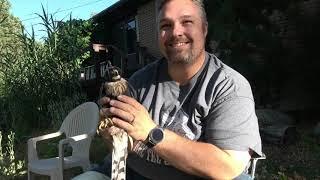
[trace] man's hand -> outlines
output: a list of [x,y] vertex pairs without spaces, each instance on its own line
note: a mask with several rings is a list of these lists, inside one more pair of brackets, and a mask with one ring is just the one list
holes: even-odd
[[[100,135],[106,144],[107,145],[107,149],[111,151],[113,147],[113,140],[112,136],[120,131],[120,129],[114,126],[108,127],[106,128],[100,128],[100,124],[99,124],[98,134]],[[110,98],[106,97],[102,97],[104,98],[99,99],[98,104],[103,108],[101,108],[99,113],[100,119],[100,123],[102,122],[106,123],[105,122],[106,117],[110,116],[110,114],[107,114],[106,111],[107,108],[105,108],[110,106],[109,104]],[[104,127],[104,125],[102,126]]]
[[112,120],[115,126],[125,130],[128,134],[130,136],[136,141],[143,141],[147,139],[149,133],[156,125],[150,117],[148,112],[143,105],[142,105],[134,99],[130,97],[123,95],[117,96],[117,100],[110,100],[110,98],[101,98],[100,103],[104,105],[108,104],[112,107],[108,108],[102,108],[100,111],[100,116],[111,115],[113,116]]
[[[102,97],[98,102],[98,104],[103,108],[101,108],[99,113],[100,117],[100,122],[104,122],[107,117],[111,115],[110,114],[106,109],[108,109],[105,107],[109,107],[110,98],[106,97]],[[111,142],[112,140],[112,135],[117,134],[115,133],[119,132],[119,129],[113,126],[112,126],[108,128],[103,128],[99,129],[99,134],[106,140]]]

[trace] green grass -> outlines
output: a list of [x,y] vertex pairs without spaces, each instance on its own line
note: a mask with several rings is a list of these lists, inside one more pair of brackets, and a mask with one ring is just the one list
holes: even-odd
[[259,161],[257,167],[256,174],[257,172],[257,179],[279,179],[284,180],[288,179],[295,180],[320,180],[320,139],[312,135],[310,130],[311,128],[298,127],[299,138],[294,144],[286,145],[282,145],[264,144],[263,150],[268,159]]

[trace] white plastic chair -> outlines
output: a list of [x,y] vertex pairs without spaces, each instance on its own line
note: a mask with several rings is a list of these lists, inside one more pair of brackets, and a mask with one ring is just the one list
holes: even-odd
[[262,160],[266,159],[266,155],[263,153],[261,157],[251,158],[250,161],[249,165],[246,171],[246,172],[251,178],[253,180],[255,179],[255,175],[256,165],[258,161],[258,160]]
[[[74,167],[81,167],[85,171],[90,167],[89,152],[90,146],[93,136],[95,135],[99,119],[99,111],[98,107],[95,103],[91,102],[87,102],[80,105],[71,111],[64,120],[61,126],[59,131],[41,136],[29,139],[28,142],[28,180],[32,179],[31,178],[31,172],[38,174],[50,176],[50,180],[63,180],[63,170]],[[59,141],[59,156],[57,157],[46,159],[39,159],[37,153],[36,142],[44,140],[49,139],[60,136],[60,135],[65,134],[66,138]],[[64,146],[69,144],[72,148],[72,155],[64,158]]]

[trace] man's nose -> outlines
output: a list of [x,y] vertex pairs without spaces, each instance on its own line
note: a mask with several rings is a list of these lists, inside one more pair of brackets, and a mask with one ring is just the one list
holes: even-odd
[[183,35],[183,31],[184,31],[182,26],[178,23],[175,23],[172,30],[172,35],[176,37],[181,36]]

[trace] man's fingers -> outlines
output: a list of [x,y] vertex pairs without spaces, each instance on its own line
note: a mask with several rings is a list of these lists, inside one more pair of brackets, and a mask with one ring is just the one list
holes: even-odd
[[125,95],[121,95],[117,97],[117,99],[125,103],[129,104],[135,108],[138,109],[140,109],[142,105],[133,98]]
[[121,119],[130,123],[134,121],[134,116],[130,113],[118,108],[113,107],[112,106],[109,110],[111,114],[115,116],[120,118]]
[[133,122],[135,117],[130,113],[121,109],[114,107],[110,107],[112,108],[101,108],[99,112],[101,118],[105,118],[109,116],[116,116],[120,118],[125,121],[129,122],[129,123]]
[[111,115],[110,110],[109,108],[101,108],[99,112],[101,118],[102,117],[106,117]]
[[113,117],[112,120],[115,125],[120,128],[125,130],[127,132],[131,131],[133,127],[131,124],[116,117]]
[[103,97],[98,100],[98,105],[103,107],[104,106],[105,106],[109,103],[111,99],[108,97]]
[[116,108],[121,109],[124,111],[131,113],[136,111],[135,108],[136,107],[134,107],[130,104],[120,101],[116,100],[111,100],[110,103],[111,106]]

